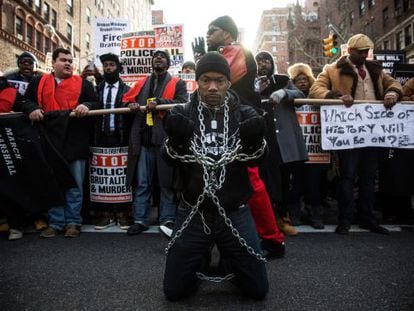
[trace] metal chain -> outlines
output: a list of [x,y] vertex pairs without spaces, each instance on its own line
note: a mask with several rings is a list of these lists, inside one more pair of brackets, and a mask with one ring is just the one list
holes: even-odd
[[210,197],[217,208],[219,213],[223,218],[227,226],[231,231],[232,235],[237,238],[240,244],[245,247],[248,253],[254,256],[259,260],[267,262],[261,254],[256,252],[245,240],[234,226],[221,205],[216,192],[220,190],[225,182],[226,169],[226,165],[236,160],[243,162],[255,159],[263,155],[267,143],[263,140],[261,147],[252,154],[240,153],[241,148],[240,139],[237,140],[235,148],[229,150],[228,138],[229,128],[229,111],[228,98],[226,98],[224,104],[223,144],[224,149],[218,160],[213,159],[207,155],[205,128],[202,102],[200,100],[197,108],[200,125],[201,146],[197,146],[195,137],[192,138],[190,149],[192,155],[180,155],[168,144],[168,138],[165,144],[167,154],[172,158],[184,163],[199,163],[203,169],[203,178],[204,184],[202,193],[198,197],[196,203],[192,205],[186,201],[182,194],[181,197],[184,203],[192,209],[181,227],[175,234],[167,245],[166,252],[167,253],[189,224],[196,213],[199,212],[199,207],[204,200],[206,196]]

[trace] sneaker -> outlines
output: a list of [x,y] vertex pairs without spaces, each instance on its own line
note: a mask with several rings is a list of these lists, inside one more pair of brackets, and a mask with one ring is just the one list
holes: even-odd
[[47,228],[42,231],[41,230],[40,237],[45,238],[50,238],[55,237],[58,233],[59,232],[55,229],[51,227],[47,227]]
[[22,238],[23,236],[23,232],[21,230],[15,229],[10,229],[9,232],[8,240],[17,240]]
[[278,258],[280,258],[284,257],[285,253],[285,244],[284,242],[278,243],[268,240],[262,240],[261,245],[263,252],[263,256],[267,259]]
[[117,214],[119,228],[122,230],[128,230],[132,223],[132,219],[129,217],[127,213],[118,213],[118,216]]
[[149,228],[149,227],[144,225],[140,223],[135,223],[129,227],[127,231],[127,234],[132,236],[133,235],[137,235],[143,232],[148,230]]
[[368,230],[374,233],[382,234],[386,235],[389,235],[390,233],[390,231],[384,227],[381,226],[376,224],[361,224],[360,227],[362,229]]
[[110,227],[115,225],[116,223],[117,222],[113,219],[109,217],[104,216],[102,217],[97,219],[94,229],[97,230],[102,230]]
[[159,226],[159,231],[169,239],[171,238],[173,231],[174,227],[174,223],[172,221],[168,221]]
[[38,218],[34,220],[34,226],[36,231],[41,231],[47,228],[48,226],[46,221],[42,218]]
[[80,226],[71,224],[73,225],[67,225],[66,228],[64,236],[66,237],[73,238],[79,237],[80,233]]

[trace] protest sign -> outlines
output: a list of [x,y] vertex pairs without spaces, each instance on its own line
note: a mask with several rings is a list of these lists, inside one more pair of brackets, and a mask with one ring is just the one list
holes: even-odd
[[188,95],[188,100],[190,100],[191,95],[197,88],[197,83],[195,80],[195,73],[191,73],[183,74],[185,73],[181,73],[177,75],[180,78],[186,83],[186,87]]
[[111,203],[123,203],[132,201],[132,195],[130,190],[126,185],[127,156],[129,148],[125,147],[107,148],[91,147],[92,156],[90,160],[90,199],[92,202]]
[[367,147],[414,148],[414,106],[407,104],[397,104],[390,110],[386,110],[384,106],[380,104],[368,104],[355,104],[351,107],[339,106],[321,106],[322,142],[322,148],[325,150],[337,150]]
[[183,31],[183,25],[179,24],[175,24],[171,25],[158,25],[153,28],[155,33],[156,45],[156,49],[163,50],[168,50],[171,60],[171,64],[169,70],[170,74],[177,74],[181,69],[182,65],[184,62],[184,54]]
[[322,150],[321,143],[321,133],[320,114],[318,106],[304,105],[303,106],[296,108],[296,112],[299,124],[302,130],[303,135],[309,158],[308,163],[330,163],[330,153]]
[[405,55],[403,51],[385,50],[375,50],[374,53],[374,60],[375,60],[381,64],[384,72],[392,76],[394,75],[395,71],[395,65],[398,64],[403,64],[405,61]]
[[121,41],[122,34],[131,31],[131,22],[126,19],[94,19],[94,40],[95,62],[96,67],[101,65],[99,57],[104,54],[109,53],[120,55]]
[[120,60],[123,67],[120,73],[121,79],[125,82],[134,82],[152,73],[152,60],[155,50],[155,36],[153,31],[143,31],[141,32],[127,33],[122,36],[121,43]]
[[9,84],[16,88],[18,92],[22,95],[24,95],[28,86],[29,83],[28,82],[13,80],[8,80]]

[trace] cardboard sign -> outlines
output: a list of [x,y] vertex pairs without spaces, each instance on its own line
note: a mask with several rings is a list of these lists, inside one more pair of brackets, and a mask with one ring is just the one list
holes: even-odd
[[184,62],[184,40],[183,42],[184,35],[183,30],[184,28],[182,24],[170,24],[166,25],[158,25],[153,27],[155,33],[156,45],[156,50],[166,50],[170,53],[171,64],[169,70],[170,73],[174,75],[178,73],[181,69],[182,65]]
[[111,203],[123,203],[132,201],[132,194],[130,190],[126,185],[127,156],[128,152],[128,147],[105,148],[95,147],[90,147],[92,155],[90,161],[90,199],[92,202]]
[[321,128],[319,106],[303,105],[303,106],[296,108],[296,112],[299,124],[302,130],[303,135],[309,158],[309,161],[306,163],[330,163],[330,153],[322,150],[321,141]]
[[321,106],[322,142],[322,148],[325,150],[337,150],[358,148],[365,147],[377,147],[400,148],[414,149],[414,105],[404,104],[397,104],[390,110],[386,110],[382,104],[371,104],[356,104],[348,108],[342,105],[328,106]]

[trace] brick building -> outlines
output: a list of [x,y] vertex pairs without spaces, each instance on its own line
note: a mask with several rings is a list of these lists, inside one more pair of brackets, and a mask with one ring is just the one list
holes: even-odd
[[44,67],[47,53],[59,46],[63,46],[73,50],[76,57],[80,59],[80,68],[86,65],[88,56],[93,55],[93,18],[126,18],[132,21],[134,30],[151,29],[151,6],[154,0],[0,0],[1,13],[0,22],[0,47],[1,51],[0,64],[0,69],[4,71],[8,68],[15,67],[17,56],[24,51],[30,51],[39,59],[40,67]]

